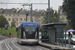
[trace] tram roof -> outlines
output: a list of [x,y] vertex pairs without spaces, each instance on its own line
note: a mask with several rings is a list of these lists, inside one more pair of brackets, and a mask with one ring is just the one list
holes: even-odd
[[36,22],[22,22],[22,26],[24,29],[25,25],[29,26],[28,25],[36,26],[37,29],[38,27],[38,23]]

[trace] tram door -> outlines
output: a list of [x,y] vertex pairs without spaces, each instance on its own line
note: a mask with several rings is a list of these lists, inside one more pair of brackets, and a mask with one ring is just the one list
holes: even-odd
[[43,31],[42,34],[42,42],[49,42],[49,35],[48,31]]

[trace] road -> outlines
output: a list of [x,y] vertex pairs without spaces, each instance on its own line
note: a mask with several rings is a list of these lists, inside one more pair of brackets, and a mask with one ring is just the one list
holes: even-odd
[[47,48],[37,45],[38,46],[34,45],[21,45],[17,43],[16,38],[11,38],[1,37],[0,35],[0,50],[49,50],[51,49]]

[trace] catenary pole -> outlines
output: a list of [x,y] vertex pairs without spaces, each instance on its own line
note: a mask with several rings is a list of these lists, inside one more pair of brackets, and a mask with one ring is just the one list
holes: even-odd
[[50,23],[50,0],[48,0],[48,23]]
[[31,6],[31,11],[30,15],[31,13],[30,17],[30,21],[33,22],[32,19],[32,3]]

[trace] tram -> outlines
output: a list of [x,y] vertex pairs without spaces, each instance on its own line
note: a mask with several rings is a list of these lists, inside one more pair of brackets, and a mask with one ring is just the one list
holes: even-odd
[[39,38],[37,37],[39,36],[38,29],[38,23],[36,22],[24,22],[22,23],[21,23],[19,27],[16,28],[17,34],[17,42],[21,44],[38,44],[39,39],[38,41]]

